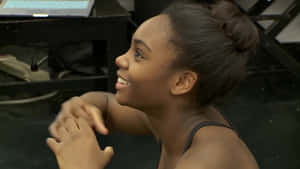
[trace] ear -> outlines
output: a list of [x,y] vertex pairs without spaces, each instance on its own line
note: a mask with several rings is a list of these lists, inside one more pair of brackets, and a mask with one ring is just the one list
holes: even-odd
[[197,73],[196,73],[192,71],[182,71],[184,72],[179,72],[179,73],[175,75],[175,78],[172,84],[171,91],[172,94],[175,95],[180,95],[185,94],[192,90],[192,89],[196,83],[198,77]]

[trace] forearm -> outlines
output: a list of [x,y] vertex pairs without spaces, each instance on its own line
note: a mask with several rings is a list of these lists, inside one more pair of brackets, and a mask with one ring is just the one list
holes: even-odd
[[148,120],[144,112],[141,112],[141,111],[131,107],[125,106],[120,105],[117,101],[114,94],[105,92],[90,92],[81,96],[82,99],[88,103],[94,105],[100,109],[103,113],[103,117],[105,121],[106,127],[111,131],[116,131],[114,130],[125,132],[131,134],[149,134],[151,133]]
[[90,92],[86,93],[79,97],[82,99],[86,102],[95,106],[101,110],[101,111],[105,112],[109,111],[107,110],[108,108],[108,104],[109,100],[108,100],[110,96],[108,95],[112,95],[111,93],[103,92]]
[[103,119],[106,127],[112,132],[113,129],[114,131],[113,118],[111,117],[112,113],[109,112],[109,98],[110,100],[113,96],[113,94],[105,92],[95,91],[94,92],[90,92],[83,94],[83,95],[79,97],[84,100],[84,101],[97,107],[103,114],[100,115]]

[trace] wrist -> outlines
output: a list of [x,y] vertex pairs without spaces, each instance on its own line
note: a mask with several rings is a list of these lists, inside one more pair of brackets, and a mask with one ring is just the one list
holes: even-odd
[[85,102],[90,103],[90,99],[91,101],[90,97],[90,93],[85,93],[80,96],[78,97],[81,99]]
[[105,101],[106,102],[103,96],[104,94],[99,95],[98,93],[94,92],[90,92],[86,93],[80,96],[80,97],[82,100],[83,101],[94,106],[95,106],[102,111],[106,110],[106,105]]
[[103,110],[102,111],[104,120],[107,121],[108,117],[108,115],[109,109],[108,111],[109,105],[109,96],[106,94],[104,94],[104,96],[105,104],[103,105],[105,105]]

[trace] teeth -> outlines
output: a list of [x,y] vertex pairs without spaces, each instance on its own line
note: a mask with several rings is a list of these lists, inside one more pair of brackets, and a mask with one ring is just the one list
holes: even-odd
[[119,77],[117,81],[120,83],[128,85],[128,82],[120,77]]

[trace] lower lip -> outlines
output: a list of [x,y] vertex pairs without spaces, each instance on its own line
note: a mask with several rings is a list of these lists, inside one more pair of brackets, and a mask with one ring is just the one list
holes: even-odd
[[127,86],[127,85],[120,83],[117,82],[115,85],[116,90],[120,90],[120,89],[128,87]]

